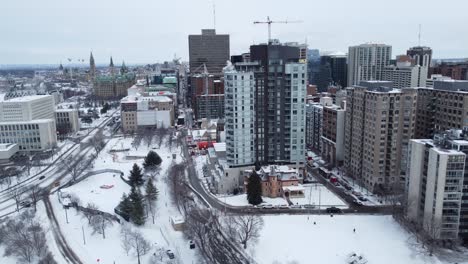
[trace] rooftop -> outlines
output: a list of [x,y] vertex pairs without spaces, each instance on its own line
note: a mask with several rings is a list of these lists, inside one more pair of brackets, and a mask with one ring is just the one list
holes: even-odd
[[8,99],[5,99],[5,95],[7,94],[0,94],[0,102],[23,102],[36,100],[49,97],[53,97],[50,95],[30,95],[19,97],[12,98]]

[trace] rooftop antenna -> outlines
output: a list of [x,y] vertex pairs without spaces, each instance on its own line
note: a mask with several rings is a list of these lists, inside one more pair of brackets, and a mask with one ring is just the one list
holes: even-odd
[[421,24],[419,24],[419,28],[418,39],[418,46],[421,46]]
[[213,0],[213,17],[214,29],[216,29],[216,12],[215,1]]

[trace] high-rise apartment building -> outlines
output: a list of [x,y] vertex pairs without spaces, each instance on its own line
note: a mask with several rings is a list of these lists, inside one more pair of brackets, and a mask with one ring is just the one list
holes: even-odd
[[400,184],[404,179],[406,171],[406,157],[409,139],[413,138],[416,109],[416,89],[391,89],[391,82],[375,81],[367,81],[358,86],[347,88],[345,138],[345,168],[348,175],[352,177],[372,191],[390,191],[395,184]]
[[385,67],[382,75],[382,79],[386,81],[391,81],[393,84],[393,88],[399,89],[404,88],[424,87],[426,85],[427,73],[428,68],[423,66],[414,65],[414,60],[408,56],[398,56],[397,58],[396,65],[390,65]]
[[382,74],[385,67],[390,64],[390,61],[392,53],[392,48],[390,45],[380,44],[361,44],[361,45],[349,47],[348,60],[348,86],[359,85],[361,81],[372,80],[382,80]]
[[225,119],[226,147],[226,155],[228,166],[233,167],[249,166],[255,164],[255,155],[254,146],[255,139],[254,128],[255,114],[254,105],[255,89],[254,72],[237,72],[232,66],[226,68],[224,73],[225,87]]
[[434,88],[419,88],[418,91],[417,110],[416,129],[415,138],[423,139],[432,138],[436,133],[452,129],[461,129],[468,126],[468,82],[454,82],[450,80],[446,81],[434,81]]
[[[411,139],[410,144],[408,175],[406,180],[407,212],[407,217],[417,224],[429,234],[433,239],[457,239],[459,234],[463,189],[463,183],[465,167],[466,154],[460,151],[452,148],[443,141],[447,140],[443,138],[438,140],[422,139]],[[464,148],[468,147],[468,141],[460,142]]]
[[321,97],[319,103],[311,103],[306,105],[306,127],[305,131],[306,143],[306,147],[319,153],[322,151],[322,141],[321,137],[322,135],[323,121],[323,117],[324,107],[331,106],[333,105],[333,101],[331,97]]
[[263,164],[278,163],[304,163],[305,135],[305,107],[307,72],[306,64],[299,62],[300,58],[299,48],[280,44],[277,40],[268,44],[254,45],[250,47],[250,61],[258,64],[254,73],[255,81],[255,125],[254,129],[255,137],[255,153],[257,160]]
[[344,159],[344,154],[345,122],[345,107],[346,103],[344,101],[341,106],[334,105],[328,106],[324,106],[323,109],[322,132],[321,136],[322,146],[321,154],[324,160],[329,164],[333,166],[341,165]]
[[223,67],[226,66],[226,62],[230,59],[230,53],[229,34],[216,34],[215,29],[202,29],[202,35],[189,35],[188,39],[189,43],[189,68],[191,74],[202,73],[204,70],[203,64],[205,64],[209,74],[221,75]]

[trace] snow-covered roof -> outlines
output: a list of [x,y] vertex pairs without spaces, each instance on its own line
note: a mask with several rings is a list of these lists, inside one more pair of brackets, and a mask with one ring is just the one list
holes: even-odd
[[306,189],[301,185],[297,185],[299,186],[285,186],[281,188],[285,191],[303,191]]
[[213,143],[213,146],[216,152],[225,152],[226,150],[226,143]]
[[44,98],[51,97],[51,95],[29,95],[20,97],[16,97],[8,99],[5,99],[6,94],[2,94],[1,96],[0,94],[0,101],[11,102],[24,102],[36,100]]

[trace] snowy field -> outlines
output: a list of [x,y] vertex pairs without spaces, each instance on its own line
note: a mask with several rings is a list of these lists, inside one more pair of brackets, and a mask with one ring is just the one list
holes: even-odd
[[[430,257],[420,245],[389,216],[372,216],[338,215],[332,217],[325,215],[298,216],[294,215],[281,215],[279,216],[264,216],[265,225],[261,232],[261,236],[257,244],[251,247],[252,253],[259,264],[306,264],[313,263],[342,264],[347,263],[348,257],[352,252],[367,259],[369,264],[447,264],[455,262],[444,262],[434,257]],[[355,227],[356,233],[352,232]]]
[[[155,184],[159,191],[155,223],[154,225],[150,215],[143,227],[136,227],[122,220],[122,225],[131,225],[136,229],[142,232],[145,238],[151,242],[152,248],[148,254],[143,258],[142,263],[148,263],[152,254],[159,249],[171,249],[176,257],[176,262],[170,263],[196,263],[196,250],[189,249],[189,242],[180,231],[175,231],[170,223],[170,217],[180,216],[179,212],[172,206],[166,181],[167,171],[172,162],[181,162],[180,149],[175,147],[171,150],[164,146],[155,148],[156,142],[148,146],[143,143],[136,149],[132,144],[133,138],[112,138],[98,157],[92,170],[111,169],[121,170],[127,177],[134,163],[142,166],[144,156],[152,149],[162,157],[161,171],[156,177]],[[82,213],[78,213],[73,209],[68,209],[68,218],[69,222],[67,225],[65,212],[55,195],[50,197],[56,215],[67,241],[84,263],[96,263],[97,259],[101,259],[99,263],[136,263],[136,258],[132,254],[127,255],[121,244],[120,233],[120,224],[115,223],[106,230],[106,240],[99,234],[92,235],[92,230]],[[100,210],[113,213],[114,208],[119,202],[124,192],[128,194],[131,188],[124,182],[117,173],[105,173],[92,176],[81,182],[62,191],[78,195],[84,207],[89,202],[96,204]],[[100,185],[115,185],[110,189],[101,189]],[[177,153],[177,160],[172,159],[172,153]],[[123,150],[127,151],[111,152],[109,150]],[[83,229],[84,230],[86,245],[83,240]]]
[[[305,184],[305,197],[301,198],[291,198],[291,201],[295,204],[303,205],[310,204],[314,204],[318,207],[320,203],[321,208],[326,208],[332,206],[343,208],[348,208],[347,204],[338,197],[333,193],[329,191],[326,187],[320,184]],[[242,195],[228,196],[224,196],[220,195],[216,197],[221,201],[233,206],[249,206],[246,194],[240,194]],[[284,205],[288,203],[283,197],[275,198],[262,197],[265,204],[280,205]]]

